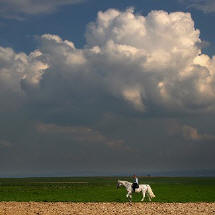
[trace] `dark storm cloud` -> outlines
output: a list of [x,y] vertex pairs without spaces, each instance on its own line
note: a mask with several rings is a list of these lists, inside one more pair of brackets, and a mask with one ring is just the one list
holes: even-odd
[[[211,118],[203,123],[199,117],[205,115],[213,116],[215,103],[214,90],[215,72],[214,68],[215,59],[201,53],[201,41],[199,37],[200,31],[194,28],[194,23],[189,13],[176,12],[170,14],[164,11],[154,11],[144,17],[131,8],[123,12],[111,9],[104,12],[99,12],[97,20],[89,25],[86,33],[87,43],[84,48],[76,48],[72,42],[61,38],[57,35],[45,34],[40,37],[40,43],[37,49],[29,54],[23,53],[17,53],[11,48],[0,48],[0,81],[1,85],[0,97],[1,101],[0,112],[1,119],[0,126],[0,158],[2,175],[16,174],[91,174],[122,172],[144,172],[154,170],[178,170],[204,168],[212,169],[214,145],[213,131],[207,131],[213,123]],[[168,129],[173,125],[177,125],[173,131]],[[205,125],[205,131],[200,127],[201,123]]]

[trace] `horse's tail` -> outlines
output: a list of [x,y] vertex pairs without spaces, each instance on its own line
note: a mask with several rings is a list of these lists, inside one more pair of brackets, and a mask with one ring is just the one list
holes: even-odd
[[151,185],[147,185],[147,189],[148,193],[151,198],[154,198],[155,196],[150,186]]

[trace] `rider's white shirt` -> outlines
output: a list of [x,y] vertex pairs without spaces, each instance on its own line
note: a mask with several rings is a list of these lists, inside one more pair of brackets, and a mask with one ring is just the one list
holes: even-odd
[[139,184],[138,183],[138,178],[135,178],[135,183]]

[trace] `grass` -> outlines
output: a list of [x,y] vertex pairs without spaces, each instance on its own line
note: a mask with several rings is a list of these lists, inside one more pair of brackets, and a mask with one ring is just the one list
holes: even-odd
[[[116,189],[116,184],[117,178],[113,177],[69,177],[65,178],[60,178],[0,178],[0,201],[33,201],[54,202],[58,201],[87,202],[126,202],[126,191],[124,188]],[[186,178],[154,177],[139,177],[140,183],[150,184],[156,196],[156,198],[152,200],[155,202],[215,202],[215,178]],[[133,194],[133,201],[140,201],[142,195],[138,194]],[[131,178],[120,177],[121,180],[131,180]],[[83,182],[81,183],[73,183],[75,182]]]

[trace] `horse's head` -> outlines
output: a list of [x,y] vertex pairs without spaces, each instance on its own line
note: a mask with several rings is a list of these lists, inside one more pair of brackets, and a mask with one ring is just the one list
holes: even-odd
[[120,180],[118,180],[117,183],[117,190],[122,184],[120,182]]

